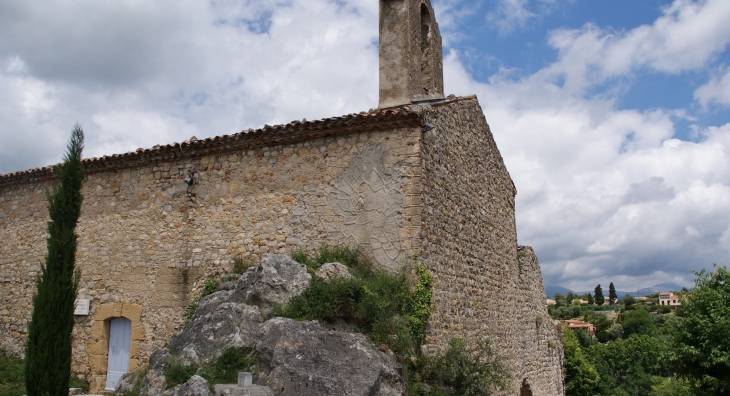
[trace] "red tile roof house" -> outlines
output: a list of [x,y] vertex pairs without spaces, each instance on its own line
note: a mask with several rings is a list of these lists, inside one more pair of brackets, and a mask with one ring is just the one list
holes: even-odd
[[595,336],[596,329],[594,325],[590,323],[578,320],[566,320],[565,323],[569,325],[570,330],[579,330],[586,331],[591,334]]
[[675,308],[681,306],[680,297],[676,295],[671,292],[660,292],[659,295],[659,304],[663,306],[669,306]]

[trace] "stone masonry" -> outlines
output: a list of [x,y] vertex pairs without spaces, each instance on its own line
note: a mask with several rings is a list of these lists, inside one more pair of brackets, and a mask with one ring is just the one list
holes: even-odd
[[[129,371],[146,364],[152,351],[162,348],[181,325],[183,312],[205,279],[231,271],[233,255],[252,260],[270,252],[287,253],[295,249],[316,249],[320,243],[361,245],[382,268],[392,271],[408,270],[416,257],[434,276],[435,311],[428,326],[424,350],[435,353],[453,337],[490,341],[504,359],[512,380],[505,394],[564,395],[562,376],[562,345],[548,317],[539,265],[531,248],[518,248],[514,215],[515,189],[476,97],[444,97],[436,88],[426,101],[407,90],[395,96],[409,100],[392,107],[316,121],[301,121],[202,140],[195,139],[120,155],[84,160],[88,176],[82,191],[84,201],[78,227],[77,267],[82,271],[78,298],[91,300],[89,316],[77,316],[73,334],[73,371],[89,380],[93,391],[103,390],[105,384],[110,320],[122,316],[132,321]],[[0,298],[0,346],[22,356],[36,278],[45,253],[47,211],[44,191],[55,182],[49,166],[0,176]],[[399,7],[408,26],[421,26],[426,11],[431,18],[428,32],[410,27],[414,44],[400,52],[423,60],[423,53],[411,54],[425,36],[440,55],[422,64],[434,68],[426,72],[419,68],[412,79],[442,85],[439,32],[429,0],[381,0],[381,19],[390,16],[383,7]],[[393,87],[382,74],[384,40],[381,35],[381,93]]]

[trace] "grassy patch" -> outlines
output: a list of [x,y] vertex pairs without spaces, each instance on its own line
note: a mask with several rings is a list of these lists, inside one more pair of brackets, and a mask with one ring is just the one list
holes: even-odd
[[359,247],[341,246],[330,246],[322,243],[315,255],[310,255],[306,250],[297,250],[291,253],[291,258],[296,261],[305,265],[313,273],[324,264],[334,262],[338,262],[355,271],[368,270],[372,267],[372,261],[362,251]]
[[238,372],[248,370],[255,362],[251,355],[252,347],[229,347],[222,352],[220,356],[201,366],[195,365],[186,366],[175,357],[171,355],[167,358],[163,372],[165,376],[167,389],[169,389],[186,382],[194,375],[198,374],[209,382],[209,384],[229,384],[237,382]]
[[[17,396],[26,394],[24,375],[24,362],[22,359],[8,355],[5,350],[0,349],[0,395]],[[89,388],[88,382],[78,379],[72,373],[69,384],[69,388],[82,388],[86,393]]]
[[494,390],[505,387],[508,376],[502,365],[500,360],[493,351],[488,342],[479,343],[470,347],[462,338],[453,338],[443,354],[434,356],[420,356],[411,362],[408,381],[409,385],[408,394],[416,396],[440,396],[444,395],[487,396],[492,395]]
[[237,383],[238,377],[238,372],[249,369],[256,361],[251,357],[252,347],[230,347],[223,351],[223,353],[216,359],[202,367],[200,375],[204,378],[211,384],[224,384]]
[[8,355],[5,350],[0,349],[0,395],[25,395],[24,372],[24,363],[21,359]]
[[220,284],[218,280],[214,279],[207,279],[202,289],[197,292],[193,298],[193,299],[187,308],[183,316],[184,324],[186,324],[194,314],[201,299],[208,295],[214,293],[219,290]]
[[256,258],[253,257],[245,258],[241,255],[236,256],[232,257],[233,264],[232,274],[241,275],[247,271],[251,267],[256,265]]
[[293,259],[308,266],[311,271],[328,262],[339,262],[351,268],[354,275],[352,279],[335,279],[325,283],[313,276],[309,287],[303,294],[292,299],[289,303],[278,310],[277,316],[301,320],[320,320],[330,322],[342,320],[355,326],[357,330],[367,335],[378,345],[384,345],[402,356],[411,355],[416,352],[421,343],[432,305],[431,288],[431,276],[420,266],[416,265],[417,279],[415,286],[406,274],[391,274],[387,272],[372,269],[370,261],[357,249],[346,247],[333,247],[322,245],[316,256],[312,257],[301,250],[292,254]]
[[166,389],[169,389],[186,382],[198,371],[198,365],[193,365],[187,366],[174,356],[168,355],[165,362],[165,366],[163,372],[166,382]]

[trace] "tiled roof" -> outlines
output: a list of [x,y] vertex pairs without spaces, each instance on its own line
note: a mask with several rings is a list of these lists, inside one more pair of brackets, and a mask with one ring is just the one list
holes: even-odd
[[[236,151],[249,148],[295,143],[325,137],[337,136],[366,131],[391,129],[401,127],[418,127],[423,125],[418,113],[414,111],[411,105],[388,109],[381,109],[312,121],[302,120],[274,126],[265,125],[263,128],[255,130],[251,129],[234,134],[213,137],[199,140],[193,139],[178,143],[156,146],[146,149],[141,148],[136,151],[97,158],[89,158],[83,160],[87,172],[92,173],[143,166],[148,163],[159,161],[168,161]],[[0,186],[12,184],[33,182],[53,178],[52,166],[44,167],[0,175]]]

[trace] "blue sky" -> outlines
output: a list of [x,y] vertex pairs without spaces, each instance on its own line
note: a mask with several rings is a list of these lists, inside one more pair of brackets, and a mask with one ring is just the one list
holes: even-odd
[[[612,281],[622,291],[669,281],[690,286],[695,271],[716,262],[725,266],[730,258],[730,28],[730,3],[726,0],[493,0],[489,1],[433,0],[444,41],[445,94],[477,94],[518,191],[517,218],[519,242],[536,248],[546,283],[584,290]],[[74,122],[81,122],[87,134],[86,156],[108,155],[196,137],[201,138],[305,118],[314,119],[358,112],[377,106],[378,62],[377,54],[378,2],[371,0],[291,0],[266,2],[245,0],[177,1],[120,0],[113,2],[90,0],[29,2],[0,0],[0,172],[4,173],[57,163]]]

